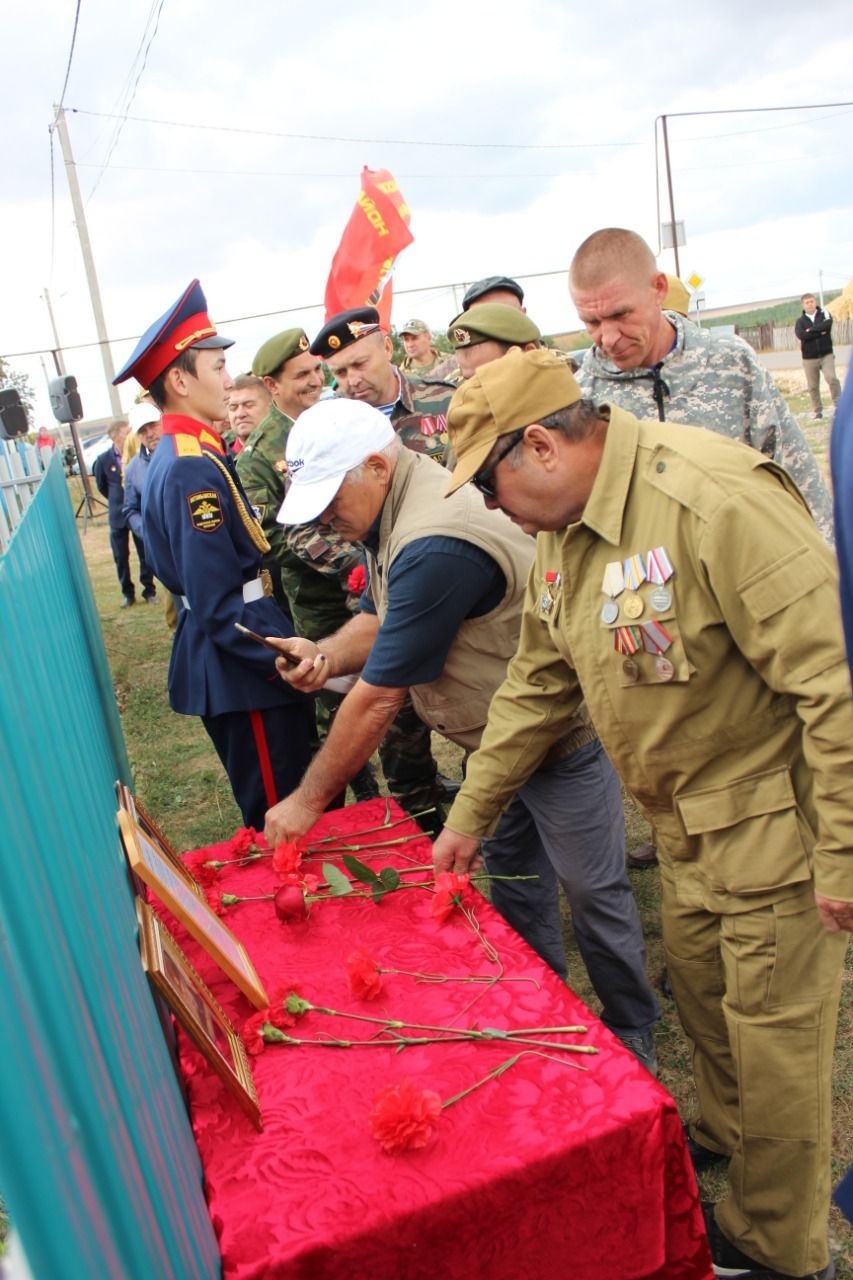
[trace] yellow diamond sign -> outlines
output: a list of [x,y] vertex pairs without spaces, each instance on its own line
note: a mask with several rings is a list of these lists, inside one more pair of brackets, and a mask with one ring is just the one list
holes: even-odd
[[687,282],[694,291],[700,287],[704,281],[702,277],[695,273],[694,273],[688,278]]

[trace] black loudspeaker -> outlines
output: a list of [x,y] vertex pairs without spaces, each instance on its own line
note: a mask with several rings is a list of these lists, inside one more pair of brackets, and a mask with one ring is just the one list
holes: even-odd
[[29,433],[29,424],[26,410],[21,401],[18,391],[14,389],[2,389],[0,393],[0,439],[12,439]]
[[50,380],[49,385],[49,391],[53,413],[58,422],[69,423],[82,419],[83,415],[82,403],[77,387],[76,377],[69,375],[64,375]]

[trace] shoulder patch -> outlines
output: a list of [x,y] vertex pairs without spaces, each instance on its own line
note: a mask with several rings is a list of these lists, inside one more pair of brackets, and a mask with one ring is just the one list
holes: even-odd
[[201,456],[202,451],[199,440],[193,435],[178,433],[174,437],[176,456],[180,457],[193,456]]
[[196,492],[187,496],[186,500],[189,510],[191,526],[195,529],[202,532],[212,532],[218,529],[223,523],[223,516],[221,496],[217,491],[208,489]]

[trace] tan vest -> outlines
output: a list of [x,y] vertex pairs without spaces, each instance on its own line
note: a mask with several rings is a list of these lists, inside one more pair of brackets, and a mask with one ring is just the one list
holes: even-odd
[[480,547],[497,563],[506,578],[506,591],[500,603],[486,615],[464,620],[450,649],[442,674],[434,681],[410,688],[416,710],[426,724],[469,750],[477,749],[485,725],[491,698],[505,677],[506,667],[517,646],[526,581],[535,550],[535,542],[500,512],[487,510],[480,495],[467,486],[445,499],[447,473],[439,464],[424,456],[403,449],[398,457],[390,491],[381,516],[378,557],[367,552],[372,597],[381,624],[387,611],[387,577],[396,555],[412,541],[429,536],[451,536]]

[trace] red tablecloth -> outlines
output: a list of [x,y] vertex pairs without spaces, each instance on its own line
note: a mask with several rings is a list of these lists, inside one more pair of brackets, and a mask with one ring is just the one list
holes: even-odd
[[[225,918],[246,946],[268,990],[293,980],[311,1002],[342,1010],[435,1023],[507,1028],[585,1023],[590,1032],[577,1040],[600,1047],[598,1056],[573,1058],[586,1072],[532,1056],[445,1111],[426,1148],[392,1156],[383,1153],[370,1131],[369,1116],[377,1090],[408,1076],[447,1100],[512,1055],[507,1043],[430,1045],[402,1050],[270,1046],[252,1062],[265,1131],[257,1133],[187,1039],[181,1036],[180,1055],[225,1278],[305,1280],[519,1280],[630,1280],[704,1280],[712,1274],[693,1175],[672,1099],[483,900],[476,907],[483,932],[499,954],[506,977],[535,979],[486,987],[467,983],[420,984],[408,976],[387,976],[378,1002],[357,1001],[348,992],[344,963],[353,948],[365,947],[383,967],[458,975],[496,973],[481,944],[460,917],[439,925],[430,914],[431,894],[411,889],[382,900],[318,903],[307,924],[281,925],[269,901],[232,907]],[[240,1030],[253,1009],[178,927],[178,938]],[[268,859],[221,874],[221,888],[244,895],[271,892],[279,883]],[[326,816],[314,834],[363,830],[383,820],[384,801],[371,801]],[[368,1025],[309,1013],[291,1034],[368,1038]],[[429,844],[410,822],[387,835],[412,834],[403,855],[428,864]],[[404,862],[393,852],[368,859],[373,867]]]

